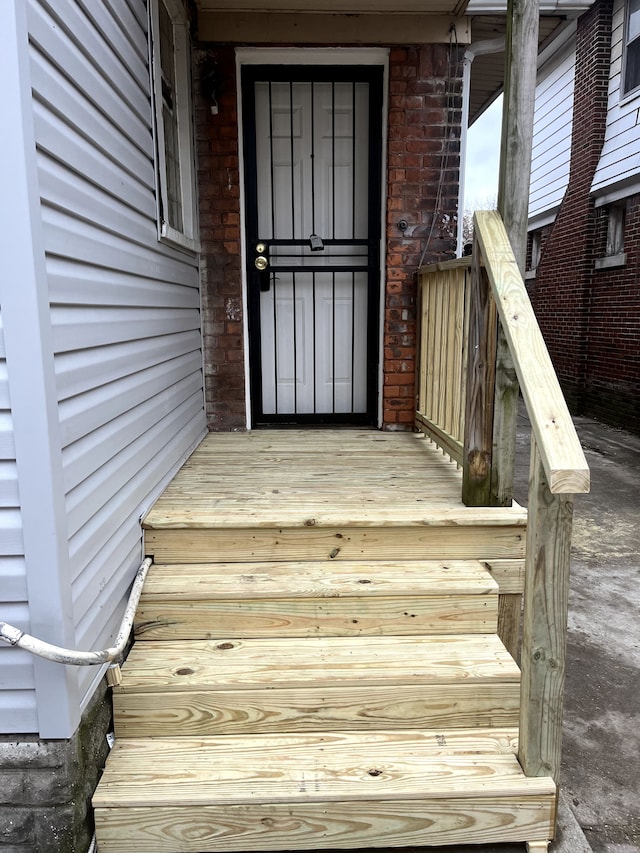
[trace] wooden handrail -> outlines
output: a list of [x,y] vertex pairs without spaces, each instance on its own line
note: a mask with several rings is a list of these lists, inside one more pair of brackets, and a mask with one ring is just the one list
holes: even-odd
[[531,422],[532,429],[545,471],[550,491],[555,494],[575,494],[588,492],[590,485],[589,469],[547,349],[536,319],[500,215],[494,211],[477,211],[475,215],[475,230],[502,327],[513,356],[515,368]]
[[[513,470],[511,450],[513,436],[503,435],[517,402],[517,377],[532,425],[521,656],[521,708],[518,758],[527,776],[559,776],[560,767],[571,539],[574,495],[590,490],[588,466],[501,218],[498,212],[480,211],[475,214],[473,259],[439,264],[420,269],[418,325],[420,341],[417,377],[416,424],[463,467],[462,500],[468,506],[510,506]],[[449,417],[451,397],[458,395],[460,418],[453,423]],[[514,605],[501,595],[501,613]],[[516,599],[517,614],[514,619],[520,616],[520,602]],[[462,315],[459,294],[464,293]]]

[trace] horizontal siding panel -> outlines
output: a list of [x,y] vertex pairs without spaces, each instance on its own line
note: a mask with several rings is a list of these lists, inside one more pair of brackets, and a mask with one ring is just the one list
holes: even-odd
[[174,385],[189,374],[201,374],[202,364],[200,353],[192,353],[152,367],[81,395],[61,402],[60,407],[60,421],[63,447],[75,441],[157,394]]
[[145,433],[151,425],[160,421],[167,413],[189,401],[192,410],[189,417],[193,417],[202,407],[202,396],[199,376],[193,373],[162,393],[155,396],[141,405],[129,411],[64,449],[63,454],[63,466],[66,490],[70,492],[127,447],[133,439]]
[[[33,658],[30,653],[17,648],[8,647],[4,644],[0,648],[0,691],[7,689],[22,691],[32,689],[34,684]],[[7,612],[3,607],[3,620],[16,627],[21,628],[25,623],[11,615],[11,609]]]
[[536,87],[536,92],[529,206],[529,218],[534,217],[558,207],[565,193],[569,178],[575,70],[575,45],[571,44],[564,54],[559,57],[556,63],[544,69]]
[[148,338],[195,330],[200,328],[200,314],[197,309],[135,308],[78,308],[66,306],[52,306],[51,314],[53,334],[54,350],[58,353],[73,350],[104,346],[131,340],[137,337]]
[[[119,25],[123,33],[127,35],[134,46],[138,47],[143,43],[147,28],[147,21],[146,0],[124,0],[117,4],[112,4],[111,13]],[[93,0],[82,0],[83,4],[92,5]],[[147,52],[143,51],[140,53],[144,58]]]
[[197,394],[190,397],[187,403],[175,407],[162,420],[154,424],[101,467],[96,469],[92,475],[84,480],[67,495],[66,508],[67,526],[71,537],[106,505],[108,498],[121,492],[127,485],[135,471],[149,464],[156,454],[160,453],[182,424],[196,417],[202,408],[201,396]]
[[22,530],[22,518],[20,510],[16,508],[0,508],[0,554],[11,556],[20,556],[24,554],[24,546]]
[[33,101],[33,114],[37,145],[40,150],[69,165],[71,169],[88,181],[152,219],[156,216],[155,199],[153,188],[132,177],[120,164],[113,161],[99,150],[89,145],[71,128],[45,106],[37,101]]
[[[0,556],[0,600],[4,608],[4,602],[26,602],[28,597],[26,577],[26,568],[24,556]],[[7,622],[6,615],[2,617]]]
[[150,278],[132,277],[125,274],[66,260],[68,259],[51,257],[48,261],[50,301],[55,304],[68,304],[78,306],[108,306],[155,307],[185,309],[200,308],[200,299],[197,278],[187,285],[182,285]]
[[[195,262],[191,257],[177,253],[174,258],[161,254],[150,247],[131,243],[124,238],[106,233],[98,228],[47,206],[43,206],[42,213],[46,251],[53,255],[137,276],[152,277],[186,286],[193,284],[196,276]],[[191,263],[185,262],[188,257]]]
[[[97,3],[93,0],[77,0],[72,4],[67,0],[55,0],[56,13],[59,18],[64,10],[65,21],[70,22],[76,6],[82,9],[91,25],[109,47],[113,53],[136,81],[144,92],[148,86],[149,75],[146,42],[146,18],[144,28],[128,14],[126,24],[118,18],[118,10],[122,3],[115,4],[116,8],[111,10],[109,3]],[[78,32],[72,24],[71,28],[73,32]],[[145,7],[142,2],[138,2],[139,6]]]
[[0,360],[0,410],[10,410],[11,407],[9,389],[7,365],[5,360]]
[[133,371],[138,372],[181,356],[191,353],[199,353],[200,343],[200,335],[199,330],[175,335],[133,341],[93,350],[85,350],[60,354],[56,357],[56,372],[59,401],[62,401],[101,386],[107,385],[130,375]]
[[622,66],[624,19],[624,7],[621,0],[617,0],[614,6],[612,36],[611,61],[607,121],[604,144],[591,187],[592,192],[604,192],[608,187],[637,177],[640,167],[640,128],[637,123],[638,119],[638,98],[633,98],[624,102],[620,101],[622,78],[621,74]]
[[0,411],[0,460],[15,460],[15,454],[14,427],[11,410]]
[[[151,462],[146,469],[138,471],[136,475],[119,494],[115,495],[102,512],[96,515],[71,539],[70,546],[71,567],[74,578],[73,593],[77,601],[76,591],[78,584],[91,591],[97,602],[99,595],[99,588],[92,578],[81,578],[85,569],[115,535],[129,529],[135,530],[140,537],[142,533],[138,517],[150,507],[145,502],[158,483],[179,464],[186,450],[205,435],[204,418],[198,418],[185,425],[184,429],[173,437],[170,443]],[[139,507],[139,514],[134,516],[131,511],[131,505]]]
[[63,116],[65,122],[73,134],[81,138],[90,139],[94,147],[102,152],[108,159],[126,169],[132,179],[149,187],[153,187],[153,164],[147,152],[132,146],[121,129],[91,103],[80,101],[77,93],[61,75],[36,50],[31,51],[31,75],[34,92],[44,109],[51,109],[51,104],[57,114]]
[[78,15],[80,32],[75,32],[72,40],[63,22],[52,17],[37,0],[28,0],[28,26],[31,41],[67,79],[73,82],[74,88],[96,106],[125,132],[131,141],[142,151],[147,150],[150,121],[150,107],[147,94],[138,84],[127,70],[113,55],[102,40],[96,37],[95,31],[83,15]]
[[[114,537],[106,542],[104,547],[88,564],[74,586],[74,610],[76,625],[76,642],[79,648],[97,647],[96,643],[102,644],[109,638],[113,629],[117,632],[131,584],[142,555],[142,537],[139,525],[125,524]],[[100,613],[94,612],[94,606],[96,602],[96,589],[101,585],[100,600]]]
[[0,690],[0,731],[8,733],[38,732],[38,715],[36,707],[36,698],[34,690],[10,690]]
[[18,485],[18,478],[17,467],[15,461],[0,461],[0,507],[4,507],[15,508],[20,506],[20,501]]

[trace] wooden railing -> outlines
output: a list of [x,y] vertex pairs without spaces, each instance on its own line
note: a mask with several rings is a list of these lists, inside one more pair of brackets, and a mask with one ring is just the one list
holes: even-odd
[[[574,495],[589,491],[589,470],[499,213],[484,211],[475,213],[473,258],[470,266],[460,262],[424,267],[420,272],[420,296],[421,362],[433,363],[419,368],[416,424],[463,466],[463,502],[472,506],[505,504],[504,493],[512,491],[498,467],[502,464],[503,450],[515,437],[501,435],[501,425],[514,422],[503,409],[513,405],[514,393],[505,393],[515,371],[531,424],[531,447],[521,664],[522,675],[519,759],[527,776],[559,776],[568,602],[569,566]],[[447,415],[452,403],[443,401],[460,387],[462,398],[457,405],[464,408],[464,424],[457,423],[453,432]],[[465,317],[459,317],[459,291],[464,291]],[[502,480],[500,500],[494,484]],[[457,330],[450,340],[444,340],[452,327]],[[444,295],[449,283],[454,295]],[[458,329],[467,330],[459,341]],[[501,353],[501,339],[507,352]]]

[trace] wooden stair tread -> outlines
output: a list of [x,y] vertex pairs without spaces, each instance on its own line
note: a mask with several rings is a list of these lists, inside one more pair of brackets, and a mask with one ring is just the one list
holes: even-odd
[[160,499],[143,521],[143,528],[156,530],[173,529],[320,528],[433,527],[526,526],[526,510],[516,505],[511,507],[468,508],[460,506],[459,498],[448,500],[436,495],[433,500],[410,498],[401,501],[391,498],[384,505],[376,504],[365,497],[340,497],[336,488],[322,501],[314,495],[314,487],[312,483],[304,495],[292,496],[290,502],[281,497],[275,502],[273,494],[262,498],[254,494],[243,497],[235,493],[229,497],[211,497],[212,487],[208,486],[200,498],[192,492],[185,492],[181,501],[179,495]]
[[[555,793],[553,781],[545,777],[525,778],[515,756],[509,752],[447,752],[438,740],[449,736],[430,735],[436,745],[428,749],[429,734],[404,732],[400,738],[394,733],[366,735],[318,735],[273,737],[240,738],[125,740],[116,743],[94,802],[97,807],[164,805],[222,805],[290,802],[343,802],[351,800],[386,801],[401,799],[532,796],[545,796]],[[473,735],[466,733],[470,744]]]
[[141,601],[167,599],[172,600],[220,600],[316,598],[330,598],[346,596],[365,597],[411,597],[423,595],[485,595],[497,593],[498,586],[482,563],[473,560],[441,562],[435,561],[301,561],[229,563],[210,563],[153,565],[147,577]]
[[476,680],[505,683],[519,682],[519,669],[496,635],[475,634],[462,636],[398,637],[334,637],[287,639],[269,639],[146,642],[135,645],[124,667],[124,683],[113,692],[141,692],[238,689],[346,686],[394,685],[435,682],[439,684],[467,683]]

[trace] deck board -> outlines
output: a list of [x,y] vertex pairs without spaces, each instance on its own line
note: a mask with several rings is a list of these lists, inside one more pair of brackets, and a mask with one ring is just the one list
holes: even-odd
[[383,433],[378,431],[332,430],[270,430],[227,434],[212,433],[206,437],[144,519],[145,529],[192,528],[366,527],[384,525],[455,526],[459,524],[525,524],[525,513],[520,507],[471,510],[461,504],[462,472],[432,443],[411,433]]

